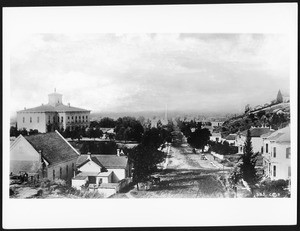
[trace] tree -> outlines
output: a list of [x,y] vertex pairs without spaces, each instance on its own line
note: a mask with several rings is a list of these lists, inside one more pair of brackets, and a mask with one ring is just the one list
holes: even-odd
[[245,107],[245,113],[247,113],[251,111],[250,103],[249,105],[248,103]]
[[144,123],[143,125],[144,129],[150,129],[151,127],[151,120],[148,118]]
[[23,130],[19,130],[19,133],[23,136],[27,136],[28,134],[28,130],[27,132],[26,128],[21,129]]
[[30,129],[28,133],[30,135],[34,135],[39,133],[37,129],[32,130],[34,129]]
[[[145,131],[142,138],[141,143],[142,145],[146,146],[150,146],[157,149],[163,144],[163,138],[161,134],[161,130],[157,128],[152,128],[150,129]],[[163,128],[162,130],[164,130]]]
[[109,128],[114,128],[116,125],[116,121],[114,119],[107,117],[105,117],[101,119],[98,124],[100,126],[98,127]]
[[258,153],[254,153],[252,148],[251,135],[250,130],[247,130],[247,135],[246,140],[244,144],[244,150],[243,154],[241,158],[243,163],[239,164],[239,168],[241,176],[248,184],[251,190],[252,196],[253,194],[253,190],[256,184],[259,182],[260,178],[258,175],[255,167],[256,165]]
[[71,134],[70,127],[67,127],[63,133],[64,138],[70,138],[71,136]]
[[15,137],[19,136],[20,132],[18,131],[16,126],[11,126],[10,129],[10,137]]
[[157,128],[160,128],[158,129],[162,128],[163,125],[162,124],[161,120],[158,120],[157,123]]
[[143,145],[145,144],[141,144],[136,147],[131,150],[130,150],[128,155],[129,159],[133,165],[134,168],[133,173],[133,182],[138,185],[139,182],[142,182],[146,180],[153,172],[157,170],[157,164],[163,162],[166,157],[166,153],[159,151],[156,147],[151,144]]
[[140,142],[144,131],[144,129],[140,122],[133,117],[122,117],[124,118],[119,118],[116,123],[117,123],[116,128],[115,126],[116,139],[121,140],[123,140],[127,141],[127,140]]
[[98,138],[102,137],[103,133],[102,130],[98,129],[100,128],[90,127],[86,133],[89,138],[94,138],[94,141],[97,137]]
[[277,103],[282,103],[283,102],[283,98],[280,90],[279,90],[277,95],[276,102]]
[[208,142],[211,135],[210,131],[207,129],[206,128],[202,129],[197,128],[194,132],[191,133],[190,137],[188,137],[188,142],[193,148],[202,149],[202,153],[204,150],[204,146],[209,143]]

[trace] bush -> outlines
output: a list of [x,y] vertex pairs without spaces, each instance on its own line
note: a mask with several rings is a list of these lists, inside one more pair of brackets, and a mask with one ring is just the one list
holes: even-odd
[[66,181],[61,179],[54,179],[56,180],[52,181],[52,185],[66,186]]
[[11,196],[15,195],[15,191],[11,188],[9,190],[9,196]]
[[263,181],[259,186],[259,191],[266,197],[285,197],[290,195],[289,188],[288,190],[289,182],[290,181],[281,179],[279,180],[272,180],[274,181],[269,180]]
[[40,188],[37,192],[36,196],[40,197],[41,196],[43,195],[43,190],[41,189]]

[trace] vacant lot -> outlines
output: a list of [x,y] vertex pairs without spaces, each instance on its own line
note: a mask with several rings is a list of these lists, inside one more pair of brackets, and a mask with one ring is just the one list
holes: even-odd
[[226,190],[219,179],[219,176],[215,170],[190,170],[186,169],[176,170],[167,169],[157,175],[160,177],[161,181],[158,185],[153,187],[147,191],[137,191],[136,188],[130,192],[132,197],[141,198],[187,198],[208,197],[212,198],[221,197],[225,197]]

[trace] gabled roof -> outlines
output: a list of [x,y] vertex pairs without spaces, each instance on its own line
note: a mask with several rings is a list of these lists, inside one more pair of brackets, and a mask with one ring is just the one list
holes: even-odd
[[261,134],[261,138],[266,138],[270,136],[274,131],[271,131],[262,135]]
[[[250,133],[251,137],[260,137],[262,135],[267,133],[271,131],[270,128],[264,128],[257,127],[253,128],[250,128]],[[244,136],[247,136],[247,130],[245,130],[240,133],[240,134]]]
[[20,112],[24,113],[22,112],[88,112],[90,111],[85,109],[69,106],[65,106],[67,105],[62,104],[55,106],[53,106],[49,104],[45,104],[37,107],[27,109],[19,111],[18,110],[18,114]]
[[[92,154],[91,157],[92,161],[99,165],[99,166],[104,167],[107,169],[118,168],[126,168],[128,162],[128,158],[126,156],[108,155],[102,155]],[[83,165],[91,160],[88,159],[88,155],[82,155],[80,156],[79,156],[76,163],[77,167],[83,166]]]
[[287,126],[287,127],[280,129],[274,132],[268,137],[267,136],[267,140],[274,141],[277,143],[290,143],[290,126]]
[[55,132],[39,134],[35,135],[27,136],[24,137],[32,146],[37,152],[41,151],[43,156],[49,164],[56,164],[65,161],[77,158],[78,158],[79,153],[56,131]]
[[237,134],[230,134],[224,139],[229,140],[235,140],[237,136]]

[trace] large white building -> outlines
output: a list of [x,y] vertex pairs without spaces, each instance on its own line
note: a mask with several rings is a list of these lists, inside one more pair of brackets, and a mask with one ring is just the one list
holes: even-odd
[[285,179],[290,179],[291,175],[291,159],[290,161],[291,156],[290,135],[290,127],[288,126],[278,130],[274,132],[267,137],[264,138],[263,143],[263,158],[264,174],[272,180]]
[[36,129],[42,133],[53,131],[57,129],[64,129],[68,128],[71,130],[75,129],[75,127],[85,128],[89,126],[90,114],[89,110],[79,108],[68,105],[64,105],[62,102],[62,94],[60,94],[55,92],[48,95],[48,104],[43,104],[40,106],[32,108],[22,110],[17,112],[17,126],[19,130],[24,128],[28,130],[32,129],[32,130]]
[[[267,134],[274,131],[269,128],[265,127],[251,127],[250,129],[250,133],[253,151],[255,153],[260,152],[258,153],[262,153],[263,147],[263,139],[261,136],[265,134]],[[238,134],[236,142],[236,146],[238,146],[238,153],[242,154],[244,149],[244,145],[246,140],[247,134],[247,130],[244,130]]]

